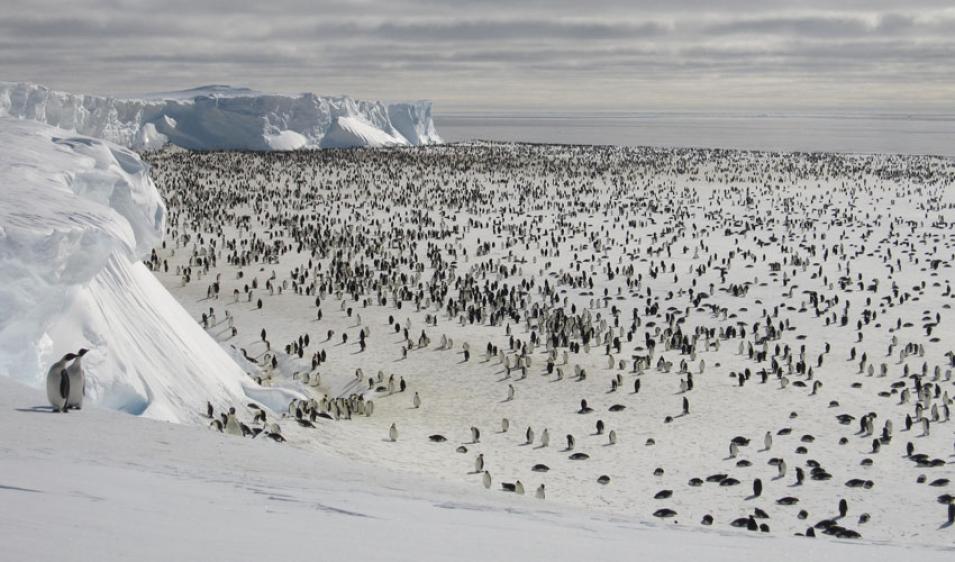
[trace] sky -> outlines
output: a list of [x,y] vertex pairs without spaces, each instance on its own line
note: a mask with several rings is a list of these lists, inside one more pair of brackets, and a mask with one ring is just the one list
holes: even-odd
[[347,94],[370,99],[431,99],[438,113],[498,112],[787,111],[815,110],[955,113],[955,2],[951,0],[647,0],[255,0],[3,0],[0,15],[0,80],[36,82],[67,91],[116,95],[175,90],[216,83],[287,93]]

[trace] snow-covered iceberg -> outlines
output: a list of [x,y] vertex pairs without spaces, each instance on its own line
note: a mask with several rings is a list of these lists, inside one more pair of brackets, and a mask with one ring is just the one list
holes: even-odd
[[41,388],[49,365],[65,353],[85,347],[92,351],[83,359],[88,375],[87,396],[93,403],[161,420],[184,422],[197,418],[207,398],[221,406],[227,401],[242,405],[252,393],[261,399],[263,394],[237,363],[197,324],[140,261],[161,240],[167,211],[139,156],[125,148],[31,121],[0,117],[0,374]]
[[325,97],[307,93],[294,96],[264,93],[244,88],[214,85],[177,92],[150,94],[126,99],[59,92],[36,84],[0,82],[0,115],[35,120],[128,147],[151,149],[170,143],[189,149],[287,150],[309,148],[409,145],[424,145],[442,142],[433,123],[430,102],[390,103],[356,100],[346,96]]

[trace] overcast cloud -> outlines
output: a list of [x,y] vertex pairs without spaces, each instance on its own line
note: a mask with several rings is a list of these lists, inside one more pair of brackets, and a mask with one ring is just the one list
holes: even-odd
[[283,92],[345,93],[366,98],[434,100],[438,112],[487,111],[802,110],[828,109],[955,112],[955,4],[949,0],[812,0],[781,2],[762,0],[669,0],[589,2],[577,0],[270,0],[3,0],[0,10],[0,80],[29,80],[69,91],[114,94],[175,90],[215,82]]

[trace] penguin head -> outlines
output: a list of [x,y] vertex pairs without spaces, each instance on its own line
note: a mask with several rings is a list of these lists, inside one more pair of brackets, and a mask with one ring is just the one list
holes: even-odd
[[65,361],[71,361],[77,357],[77,355],[73,353],[67,353],[67,354],[63,356],[62,360]]
[[76,355],[79,357],[83,357],[89,350],[85,348],[81,348],[77,353]]

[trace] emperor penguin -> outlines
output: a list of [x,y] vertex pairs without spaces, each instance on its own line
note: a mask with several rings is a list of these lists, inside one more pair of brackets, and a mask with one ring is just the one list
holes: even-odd
[[390,441],[395,442],[397,441],[398,435],[398,431],[395,423],[392,423],[389,430],[389,437]]
[[519,495],[524,495],[525,491],[523,485],[520,480],[516,480],[514,491]]
[[528,427],[526,433],[526,444],[529,445],[533,444],[534,440],[534,432],[532,428],[533,427]]
[[480,442],[480,432],[478,428],[473,426],[472,425],[471,430],[472,443],[476,443],[475,444]]
[[50,368],[47,375],[47,394],[48,400],[55,411],[65,413],[69,396],[69,382],[68,375],[64,384],[63,377],[66,369],[66,364],[77,356],[71,352],[65,355]]
[[546,427],[541,434],[540,445],[541,448],[545,448],[549,446],[549,431]]
[[484,459],[483,452],[477,456],[475,460],[474,469],[475,473],[479,473],[483,472],[484,468]]
[[420,408],[421,403],[421,399],[416,391],[413,398],[413,404],[415,409]]
[[243,436],[243,432],[241,426],[238,421],[235,412],[235,408],[230,407],[224,426],[224,432],[233,435]]
[[489,472],[485,471],[483,477],[483,484],[486,489],[490,488],[492,484],[492,480],[491,476]]
[[85,374],[81,362],[82,358],[89,350],[82,347],[77,353],[73,363],[67,367],[67,371],[70,381],[70,394],[68,398],[67,407],[75,409],[82,409],[83,402],[85,395]]
[[771,449],[772,445],[772,435],[770,431],[767,431],[764,437],[764,450],[768,451]]
[[506,433],[508,431],[509,427],[509,422],[508,418],[504,417],[506,418],[502,418],[501,427],[502,427],[501,431],[502,433]]
[[545,499],[545,486],[546,485],[542,484],[537,488],[535,495],[537,499],[541,499],[541,500]]

